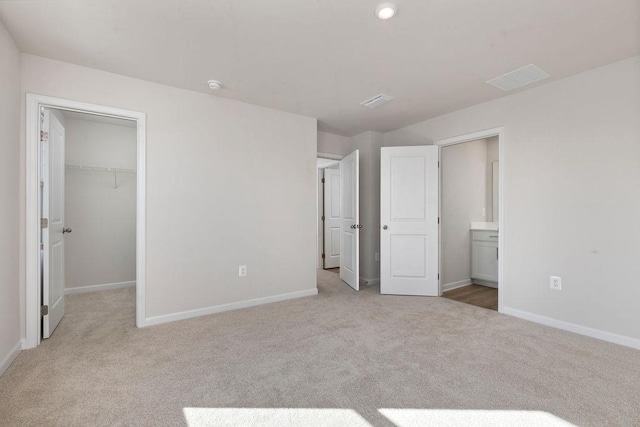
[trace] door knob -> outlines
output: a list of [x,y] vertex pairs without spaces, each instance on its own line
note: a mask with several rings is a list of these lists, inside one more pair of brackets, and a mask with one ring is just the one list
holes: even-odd
[[71,233],[72,231],[72,229],[70,228],[63,228],[62,231],[63,234],[67,233]]
[[352,229],[355,229],[355,225],[350,225],[351,230]]
[[362,227],[362,225],[358,224],[357,227],[359,229],[363,228]]
[[387,225],[383,225],[382,229],[383,228],[385,230],[389,229],[388,228],[388,226]]

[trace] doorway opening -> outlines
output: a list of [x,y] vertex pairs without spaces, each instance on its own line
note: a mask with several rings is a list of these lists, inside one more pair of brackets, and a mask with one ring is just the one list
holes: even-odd
[[317,268],[331,271],[339,274],[340,279],[355,290],[359,290],[360,281],[359,272],[359,243],[361,224],[359,224],[359,149],[345,156],[318,153],[317,166]]
[[26,333],[25,348],[36,348],[42,338],[49,337],[64,315],[64,301],[67,294],[135,286],[136,304],[136,325],[141,328],[145,322],[144,304],[145,274],[145,114],[137,112],[31,94],[27,94],[26,139],[27,148],[26,175]]
[[330,271],[339,275],[340,271],[340,162],[337,160],[317,158],[318,176],[318,268]]
[[42,305],[47,307],[48,317],[43,317],[42,338],[49,338],[64,316],[66,299],[72,294],[111,290],[135,286],[136,274],[136,121],[42,107],[41,112],[41,148],[42,158],[40,174],[42,178],[41,205],[41,217],[49,221],[41,230],[41,259]]
[[440,289],[442,297],[501,312],[502,304],[502,269],[504,230],[502,226],[504,216],[502,190],[503,143],[502,132],[498,129],[438,142],[440,149]]

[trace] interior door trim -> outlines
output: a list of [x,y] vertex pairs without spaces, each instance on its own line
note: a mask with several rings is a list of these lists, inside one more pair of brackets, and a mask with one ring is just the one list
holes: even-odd
[[25,230],[25,334],[23,349],[36,348],[41,342],[41,323],[40,319],[41,301],[40,274],[40,180],[40,110],[44,107],[131,120],[137,122],[137,175],[136,230],[136,325],[143,328],[146,322],[145,307],[145,299],[146,227],[145,223],[146,209],[146,113],[30,93],[26,93],[26,156],[25,173],[26,195]]

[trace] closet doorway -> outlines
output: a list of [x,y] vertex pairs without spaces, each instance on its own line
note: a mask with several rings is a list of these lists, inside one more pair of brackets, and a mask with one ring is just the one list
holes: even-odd
[[27,94],[27,181],[26,332],[25,348],[32,348],[51,335],[64,315],[65,295],[135,286],[136,325],[144,327],[144,280],[145,144],[145,114],[37,95]]
[[42,108],[43,135],[49,135],[49,141],[40,141],[43,158],[41,174],[43,181],[42,218],[49,218],[49,229],[43,229],[43,301],[48,301],[49,321],[43,322],[42,338],[48,338],[64,315],[64,302],[66,295],[117,289],[136,286],[136,123],[130,120],[48,108]]

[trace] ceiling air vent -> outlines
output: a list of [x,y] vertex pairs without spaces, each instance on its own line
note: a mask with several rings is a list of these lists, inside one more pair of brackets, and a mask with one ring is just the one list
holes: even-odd
[[487,81],[486,83],[494,86],[504,91],[508,91],[522,87],[527,85],[550,77],[548,73],[533,64],[531,64],[516,70]]
[[364,106],[371,109],[374,109],[392,100],[394,98],[390,96],[384,94],[380,94],[360,103],[360,105]]

